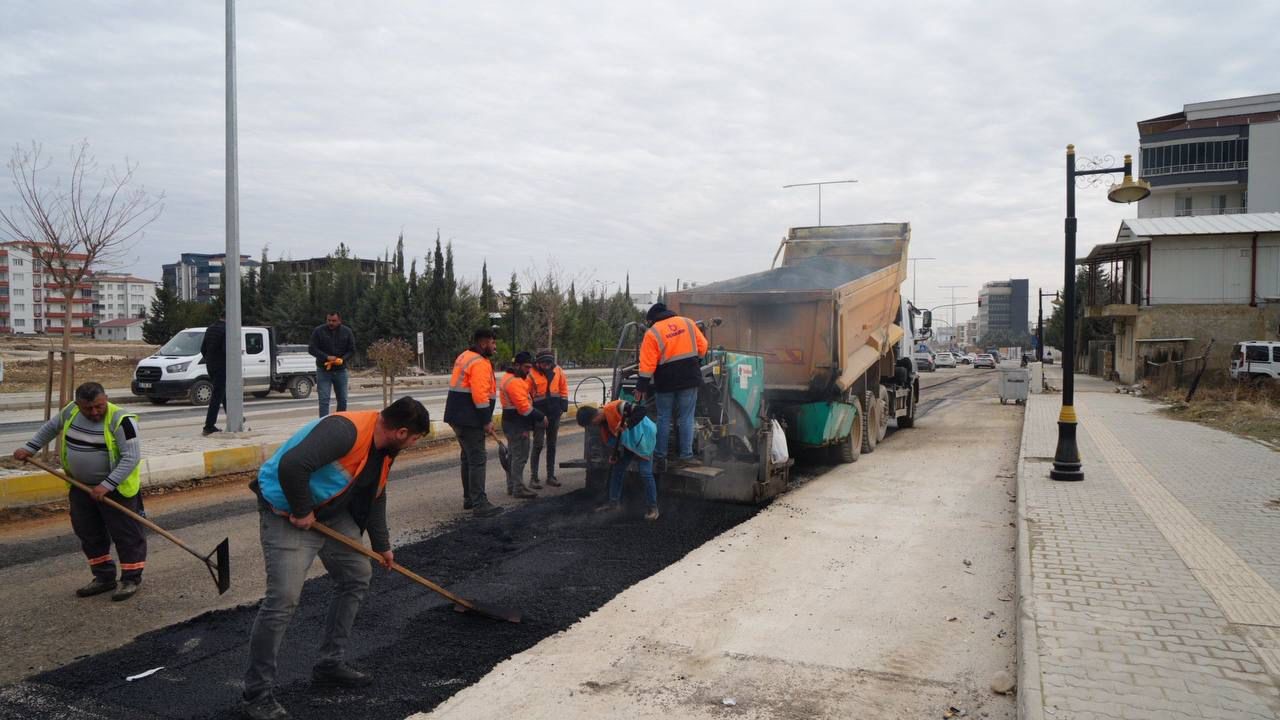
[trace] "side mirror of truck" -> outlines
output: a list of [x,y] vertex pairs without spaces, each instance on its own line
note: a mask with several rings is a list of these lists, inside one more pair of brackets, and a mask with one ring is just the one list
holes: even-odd
[[932,324],[932,311],[927,309],[922,311],[922,320],[921,329],[930,329]]

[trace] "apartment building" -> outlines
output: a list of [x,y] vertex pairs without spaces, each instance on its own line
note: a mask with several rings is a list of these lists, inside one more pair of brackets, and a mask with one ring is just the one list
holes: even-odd
[[[180,300],[189,301],[210,302],[221,293],[223,269],[226,259],[226,253],[207,254],[203,253],[182,253],[178,262],[162,265],[164,287],[175,293]],[[240,255],[240,266],[242,273],[261,265],[247,255]]]
[[145,317],[149,311],[156,292],[157,282],[125,274],[96,273],[90,278],[93,286],[95,320],[100,324],[108,320]]
[[1004,331],[1019,335],[1024,333],[1028,320],[1028,298],[1029,288],[1027,279],[1011,279],[1004,281],[993,281],[985,283],[979,293],[978,330],[976,341],[992,331]]
[[[74,334],[91,335],[94,316],[93,285],[87,279],[76,286],[68,308],[61,288],[55,277],[47,272],[34,255],[35,244],[17,241],[0,244],[0,333],[15,334],[62,333],[64,323],[68,323]],[[83,263],[87,258],[82,255],[72,255],[67,258],[73,269],[78,269],[77,263]]]

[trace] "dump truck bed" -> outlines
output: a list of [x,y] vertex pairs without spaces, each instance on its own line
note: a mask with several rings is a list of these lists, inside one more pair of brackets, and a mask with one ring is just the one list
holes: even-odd
[[712,346],[765,356],[767,369],[766,392],[773,398],[822,399],[847,389],[902,337],[902,330],[896,324],[900,287],[905,278],[910,228],[908,223],[792,228],[783,244],[783,262],[780,267],[671,294],[667,303],[676,313],[706,322],[719,317],[723,323],[709,329]]

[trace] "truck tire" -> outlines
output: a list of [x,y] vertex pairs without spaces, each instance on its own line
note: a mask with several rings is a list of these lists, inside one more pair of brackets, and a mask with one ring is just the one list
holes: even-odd
[[207,380],[202,379],[196,381],[190,388],[188,395],[191,404],[195,406],[203,406],[208,405],[211,400],[213,392],[213,385]]
[[889,408],[889,396],[888,389],[882,385],[879,389],[879,403],[878,407],[879,413],[878,419],[877,434],[878,443],[884,441],[887,435],[889,420],[893,413]]
[[856,462],[861,455],[863,443],[862,434],[864,424],[863,417],[862,402],[856,398],[852,401],[856,409],[856,418],[852,425],[850,434],[840,441],[837,445],[830,448],[832,460],[838,463],[846,464]]
[[862,415],[862,425],[861,453],[874,453],[879,437],[878,429],[880,412],[879,404],[874,393],[868,390],[864,394],[862,406],[868,409]]
[[918,393],[913,388],[908,391],[908,397],[907,410],[906,414],[897,418],[897,427],[900,429],[910,428],[914,427],[915,416],[917,403],[917,397]]
[[148,397],[149,402],[155,405],[163,405],[169,402],[170,398],[156,397]]
[[268,397],[271,391],[269,390],[264,390],[260,391],[255,391],[251,393],[252,396],[260,399]]
[[304,399],[310,395],[315,384],[310,377],[303,375],[293,377],[289,382],[287,386],[292,398],[297,399]]

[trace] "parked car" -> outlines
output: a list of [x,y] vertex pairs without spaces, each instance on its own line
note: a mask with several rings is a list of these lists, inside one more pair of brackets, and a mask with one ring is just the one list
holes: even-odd
[[956,355],[958,363],[962,365],[970,365],[973,360],[973,355],[966,353],[960,353]]
[[997,365],[995,357],[991,354],[984,353],[976,355],[973,361],[973,368],[986,368],[995,369]]
[[1231,353],[1230,376],[1237,380],[1260,379],[1280,379],[1280,341],[1244,341],[1234,345]]
[[922,352],[917,352],[913,354],[918,372],[934,372],[936,369],[936,364],[933,357],[930,353]]
[[[200,350],[206,329],[201,327],[183,329],[161,347],[155,354],[138,362],[131,388],[133,395],[147,397],[152,403],[163,404],[175,399],[187,399],[194,405],[207,405],[212,397],[213,387]],[[281,392],[288,391],[295,398],[308,398],[315,385],[316,371],[315,360],[306,350],[306,346],[275,346],[271,329],[262,327],[242,327],[242,361],[244,389],[255,397],[264,398],[272,391]]]
[[934,363],[937,368],[957,368],[957,361],[954,355],[949,352],[939,352],[934,355]]

